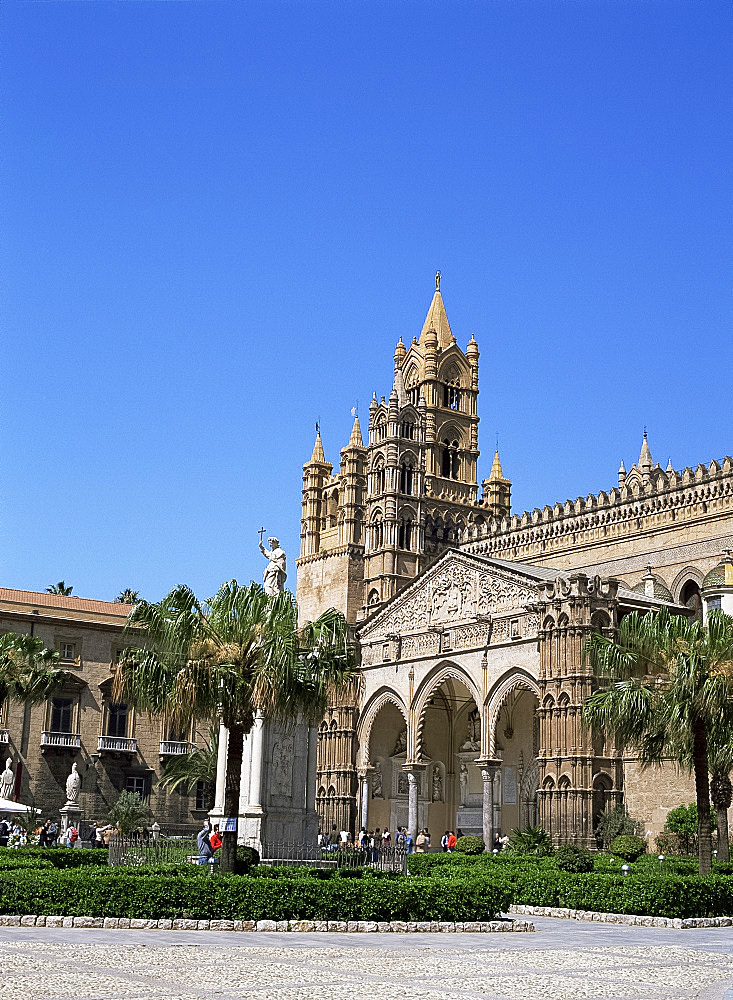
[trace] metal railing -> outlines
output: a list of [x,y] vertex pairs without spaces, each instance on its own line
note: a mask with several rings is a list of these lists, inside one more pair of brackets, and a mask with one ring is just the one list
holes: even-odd
[[105,736],[98,737],[98,751],[107,751],[126,752],[133,753],[137,752],[137,742],[136,738]]
[[188,753],[193,749],[193,745],[187,741],[161,741],[159,752],[161,756],[168,756],[183,755]]
[[338,845],[332,848],[297,842],[269,842],[262,842],[260,850],[262,864],[277,866],[290,866],[307,865],[319,868],[360,868],[407,873],[407,852],[405,846],[393,845],[387,846],[361,847],[352,844]]
[[81,738],[80,734],[64,732],[43,731],[41,735],[40,747],[81,748]]
[[127,835],[113,833],[109,841],[108,864],[115,866],[123,865],[130,866],[168,864],[183,864],[196,861],[198,857],[196,835],[189,831],[184,835],[175,836],[153,833],[147,830]]

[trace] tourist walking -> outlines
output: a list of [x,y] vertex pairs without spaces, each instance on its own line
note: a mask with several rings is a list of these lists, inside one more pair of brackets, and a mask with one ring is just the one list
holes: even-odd
[[215,858],[214,851],[209,838],[209,823],[205,821],[203,827],[197,836],[197,843],[198,855],[197,864],[201,866],[215,864]]

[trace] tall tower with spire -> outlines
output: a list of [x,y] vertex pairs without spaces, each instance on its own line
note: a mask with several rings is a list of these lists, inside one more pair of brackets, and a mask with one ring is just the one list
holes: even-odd
[[413,337],[408,348],[400,337],[394,352],[392,389],[387,398],[374,395],[370,405],[367,443],[363,442],[357,416],[337,474],[325,458],[319,431],[311,459],[303,469],[303,510],[297,593],[301,616],[311,619],[330,605],[343,610],[350,622],[357,621],[382,606],[442,552],[491,519],[502,519],[510,513],[511,482],[503,476],[497,450],[489,479],[483,481],[483,498],[478,498],[478,345],[472,335],[463,351],[451,330],[440,289],[441,277],[438,271],[432,298],[419,336]]

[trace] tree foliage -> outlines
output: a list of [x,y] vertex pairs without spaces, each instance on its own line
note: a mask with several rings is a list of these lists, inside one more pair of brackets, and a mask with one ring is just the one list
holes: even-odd
[[118,798],[110,810],[108,815],[109,819],[124,835],[128,835],[149,822],[151,818],[151,812],[149,806],[141,798],[138,793],[125,790],[121,792]]
[[617,744],[635,749],[643,766],[658,764],[670,758],[692,768],[695,776],[700,874],[707,874],[711,870],[712,852],[708,773],[708,751],[718,732],[730,732],[733,725],[733,619],[716,610],[709,614],[706,626],[663,609],[642,615],[635,612],[622,619],[616,640],[595,633],[584,647],[584,659],[590,662],[602,686],[583,706],[584,719],[593,729],[613,734]]
[[63,580],[46,588],[46,593],[63,596],[71,596],[73,591],[73,586],[67,586]]
[[643,832],[642,823],[629,816],[623,806],[619,805],[612,809],[605,811],[599,819],[594,830],[595,837],[602,842],[603,848],[608,849],[612,840],[619,836],[626,835],[641,836]]
[[41,638],[23,634],[7,633],[0,636],[0,706],[8,697],[27,704],[41,704],[52,692],[63,684],[69,674],[56,666],[59,659],[59,652],[46,648]]

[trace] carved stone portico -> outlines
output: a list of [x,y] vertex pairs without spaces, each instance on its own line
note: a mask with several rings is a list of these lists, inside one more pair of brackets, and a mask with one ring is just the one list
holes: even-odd
[[[359,767],[364,773],[370,765],[380,772],[380,793],[361,798],[361,821],[368,828],[399,825],[400,815],[411,830],[427,825],[434,838],[449,829],[483,836],[487,849],[493,848],[494,835],[542,822],[556,843],[571,841],[592,846],[595,813],[619,800],[623,783],[621,760],[615,748],[595,742],[581,725],[580,706],[595,684],[591,671],[582,665],[582,646],[591,629],[611,630],[617,621],[620,603],[637,608],[642,598],[625,590],[620,597],[618,581],[577,575],[557,579],[555,571],[529,566],[516,566],[455,551],[449,552],[365,622],[359,630],[364,685],[357,737]],[[400,786],[398,772],[407,772],[410,787]],[[431,792],[434,774],[438,793]]]

